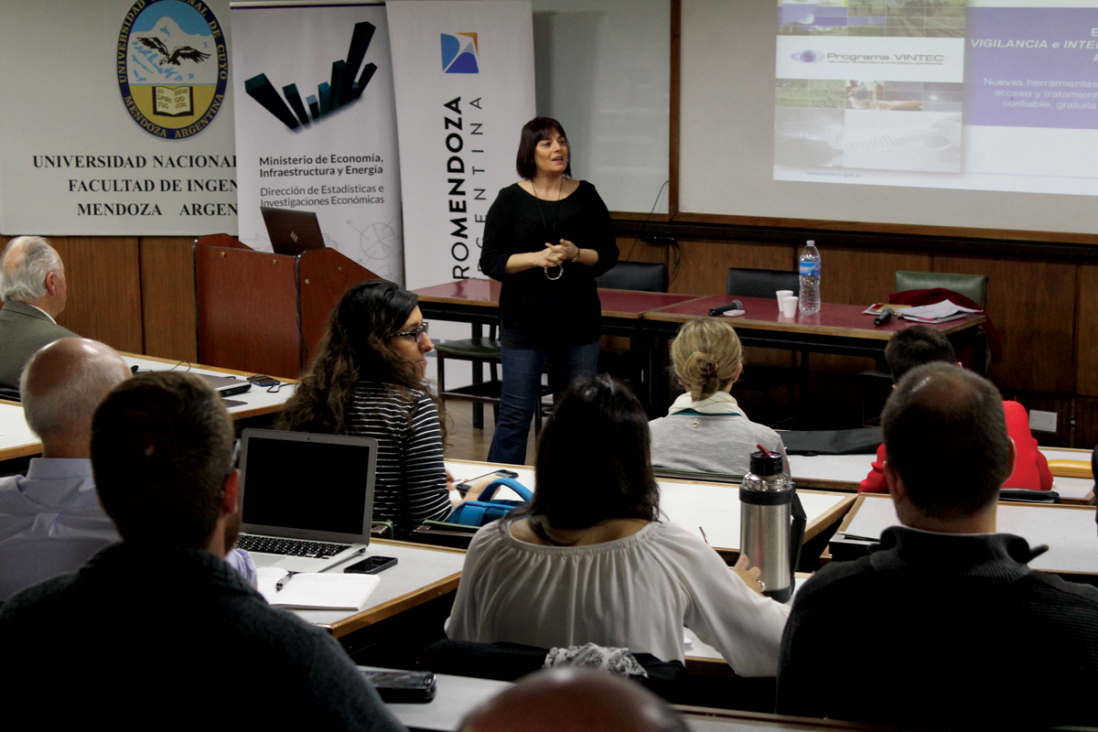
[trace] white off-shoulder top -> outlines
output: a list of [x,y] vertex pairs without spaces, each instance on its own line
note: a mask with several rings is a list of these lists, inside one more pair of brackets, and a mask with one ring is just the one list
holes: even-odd
[[511,642],[549,648],[589,643],[650,653],[663,660],[684,660],[683,626],[692,629],[702,641],[716,648],[740,676],[776,676],[780,643],[789,607],[754,593],[724,562],[712,548],[676,524],[652,522],[630,537],[595,545],[571,547],[533,545],[513,538],[506,520],[484,526],[471,541],[447,632],[451,639],[484,642]]

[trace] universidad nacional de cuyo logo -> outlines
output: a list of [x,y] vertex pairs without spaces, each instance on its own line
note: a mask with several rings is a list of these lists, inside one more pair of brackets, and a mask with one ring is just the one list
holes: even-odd
[[149,134],[166,139],[185,139],[199,133],[209,125],[223,105],[228,78],[228,57],[223,29],[206,3],[177,0],[138,0],[125,15],[118,40],[116,56],[117,78],[125,107],[134,120]]
[[445,73],[460,74],[474,74],[479,73],[478,58],[478,34],[474,32],[463,32],[465,33],[441,34],[442,68]]

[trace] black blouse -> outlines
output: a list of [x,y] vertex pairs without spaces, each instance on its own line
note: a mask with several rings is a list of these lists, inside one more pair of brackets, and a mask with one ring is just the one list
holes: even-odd
[[[486,221],[480,267],[485,274],[502,282],[500,309],[503,345],[515,348],[544,348],[588,344],[599,338],[601,307],[594,278],[617,264],[618,252],[608,210],[592,184],[582,181],[574,193],[558,201],[541,200],[521,188],[517,183],[502,189],[489,210]],[[544,250],[546,243],[558,244],[563,237],[580,248],[598,251],[599,261],[594,267],[565,261],[560,279],[550,280],[540,266],[508,276],[505,270],[510,255]],[[560,275],[561,269],[553,268],[547,271],[552,276]]]

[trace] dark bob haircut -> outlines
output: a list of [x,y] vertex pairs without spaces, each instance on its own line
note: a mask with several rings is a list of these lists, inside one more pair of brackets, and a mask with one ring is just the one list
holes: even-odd
[[[550,139],[556,132],[568,138],[562,126],[557,120],[547,117],[536,117],[522,127],[521,138],[516,160],[516,169],[519,176],[525,179],[533,179],[537,171],[535,152],[538,144],[543,140]],[[571,155],[569,149],[569,162],[564,172],[566,176],[571,177]]]
[[653,521],[658,518],[659,492],[652,470],[650,456],[650,435],[646,413],[637,398],[628,387],[606,375],[579,378],[565,391],[539,437],[536,464],[536,493],[531,506],[514,515],[528,514],[530,528],[543,539],[555,543],[546,533],[542,520],[546,520],[551,529],[568,530],[588,528],[608,519],[637,518]]

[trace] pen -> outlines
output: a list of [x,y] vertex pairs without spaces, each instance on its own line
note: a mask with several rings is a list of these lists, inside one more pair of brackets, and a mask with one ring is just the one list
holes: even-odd
[[707,545],[709,545],[709,542],[705,531],[703,527],[699,526],[699,530],[701,533]]
[[288,571],[286,576],[285,576],[278,581],[275,588],[276,592],[278,592],[282,590],[284,586],[291,578],[299,572]]

